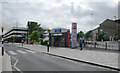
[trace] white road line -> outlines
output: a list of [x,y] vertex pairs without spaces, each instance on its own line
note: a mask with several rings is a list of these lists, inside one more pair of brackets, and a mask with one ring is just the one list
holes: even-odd
[[24,54],[26,54],[28,53],[21,50],[17,50],[17,52]]
[[14,55],[18,54],[16,52],[12,51],[8,51],[10,54]]
[[25,50],[28,52],[32,53],[36,53],[36,52],[29,50]]
[[12,56],[12,59],[13,57],[16,61],[14,65],[13,65],[15,69],[21,73],[23,72],[18,68],[16,66],[18,62],[18,59]]

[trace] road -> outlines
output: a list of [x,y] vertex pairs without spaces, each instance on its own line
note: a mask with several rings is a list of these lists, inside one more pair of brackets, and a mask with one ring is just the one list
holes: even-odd
[[[16,60],[15,59],[19,60],[18,61],[16,64],[16,68],[21,71],[104,71],[108,71],[108,69],[105,69],[89,65],[88,65],[81,63],[76,62],[67,60],[62,58],[57,57],[49,55],[34,51],[25,49],[26,48],[21,48],[16,46],[16,45],[9,44],[5,44],[4,46],[6,50],[6,51],[12,58],[11,57],[12,64],[13,66]],[[107,73],[109,72],[105,72]]]

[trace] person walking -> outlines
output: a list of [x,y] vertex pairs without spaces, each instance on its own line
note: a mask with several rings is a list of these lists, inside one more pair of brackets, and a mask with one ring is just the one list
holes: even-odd
[[80,38],[79,41],[80,50],[82,50],[83,46],[82,48],[83,40],[84,39]]

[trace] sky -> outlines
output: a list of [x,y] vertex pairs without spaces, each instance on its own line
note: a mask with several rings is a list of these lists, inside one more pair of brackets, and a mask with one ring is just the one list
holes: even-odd
[[[41,27],[46,28],[51,28],[49,29],[58,28],[66,28],[71,30],[71,26],[72,22],[76,22],[78,27],[77,28],[77,32],[82,31],[85,33],[90,30],[95,28],[99,26],[99,24],[108,19],[114,20],[116,18],[113,16],[117,16],[116,20],[117,18],[118,20],[118,2],[119,0],[84,0],[0,0],[0,26],[4,25],[3,26],[5,27],[4,32],[4,33],[11,29],[13,27],[17,27],[15,26],[22,27],[26,27],[27,23],[27,21],[34,21],[40,23],[38,24],[42,24]],[[1,31],[0,33],[1,35]]]

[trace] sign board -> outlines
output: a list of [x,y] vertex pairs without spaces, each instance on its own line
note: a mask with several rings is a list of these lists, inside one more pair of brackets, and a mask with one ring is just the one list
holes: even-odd
[[61,29],[55,29],[55,32],[61,32]]
[[72,23],[72,37],[71,46],[72,48],[76,48],[77,46],[77,23]]

